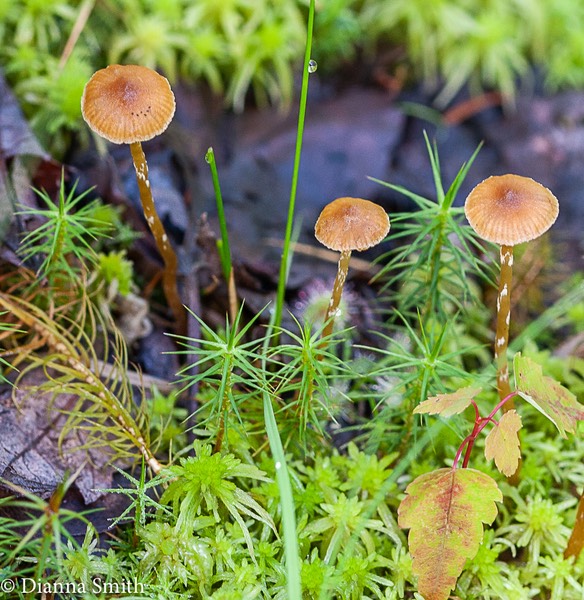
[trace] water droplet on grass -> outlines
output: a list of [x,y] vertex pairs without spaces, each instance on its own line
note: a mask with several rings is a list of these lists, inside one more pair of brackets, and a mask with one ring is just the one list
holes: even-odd
[[316,71],[318,67],[317,61],[313,59],[310,59],[308,65],[308,72],[312,74],[312,73],[316,72]]

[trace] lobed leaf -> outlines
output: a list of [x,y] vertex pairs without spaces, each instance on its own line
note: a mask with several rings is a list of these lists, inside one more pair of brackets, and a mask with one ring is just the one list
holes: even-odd
[[498,423],[489,433],[485,442],[485,456],[489,461],[494,458],[496,466],[501,473],[508,477],[514,474],[518,467],[521,454],[518,433],[522,426],[521,417],[515,410],[510,410],[502,416]]
[[502,495],[495,482],[491,477],[477,470],[443,468],[417,477],[406,489],[406,496],[398,508],[398,523],[400,527],[410,529],[408,538],[410,552],[413,559],[413,571],[418,577],[418,591],[427,600],[446,600],[454,587],[467,559],[472,559],[476,554],[483,536],[483,523],[490,525],[497,515],[496,501],[502,501]]
[[578,402],[575,395],[551,377],[543,375],[541,366],[530,359],[517,353],[514,359],[514,370],[517,393],[526,401],[552,421],[563,437],[567,437],[566,432],[574,433],[578,422],[584,419],[584,406]]
[[413,410],[414,414],[439,414],[444,417],[448,417],[463,412],[471,403],[475,396],[479,394],[482,390],[479,388],[468,386],[449,394],[440,394],[433,396],[422,402]]

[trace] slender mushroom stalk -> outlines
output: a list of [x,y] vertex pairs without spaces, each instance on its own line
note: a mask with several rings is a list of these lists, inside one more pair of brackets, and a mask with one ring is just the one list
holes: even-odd
[[149,140],[165,131],[175,112],[175,99],[167,79],[148,68],[135,65],[111,65],[96,72],[86,84],[81,101],[82,115],[91,129],[109,141],[118,144],[129,143],[136,174],[144,215],[165,265],[162,280],[164,292],[176,322],[178,331],[184,332],[186,328],[186,313],[180,299],[177,284],[177,258],[156,210],[148,177],[148,169],[141,142]]
[[339,260],[337,272],[330,300],[325,318],[325,327],[323,331],[323,338],[333,333],[334,321],[338,313],[338,309],[341,299],[343,290],[347,277],[351,254],[351,250],[342,251]]
[[[500,401],[511,393],[507,357],[511,305],[510,300],[512,279],[513,247],[518,244],[536,239],[549,229],[556,219],[559,211],[557,200],[551,191],[532,179],[516,175],[508,174],[500,176],[492,176],[477,185],[471,192],[465,201],[465,214],[471,226],[481,238],[500,245],[500,257],[501,265],[497,303],[497,321],[494,350],[495,361],[497,370],[497,387]],[[513,409],[513,401],[509,400],[503,406],[503,412]]]
[[180,332],[184,332],[186,327],[186,315],[178,292],[177,281],[178,259],[169,241],[163,225],[157,213],[155,206],[148,176],[148,168],[145,155],[140,142],[130,143],[130,148],[136,173],[137,180],[144,216],[153,235],[158,249],[164,261],[164,268],[162,276],[162,285],[168,303],[177,323],[177,328]]
[[340,251],[340,255],[337,272],[326,316],[322,337],[325,338],[332,333],[345,282],[347,278],[350,259],[353,250],[362,251],[378,244],[387,234],[390,228],[389,217],[382,207],[367,200],[357,198],[343,197],[333,201],[326,206],[321,213],[315,225],[315,237],[324,245],[333,250]]
[[[500,399],[507,397],[511,392],[509,381],[509,373],[507,355],[511,306],[510,300],[512,279],[513,251],[513,246],[509,245],[502,245],[500,249],[500,272],[499,287],[497,299],[497,315],[496,332],[494,350],[494,354],[497,371],[497,387]],[[513,402],[512,399],[504,406],[504,410],[507,405]]]

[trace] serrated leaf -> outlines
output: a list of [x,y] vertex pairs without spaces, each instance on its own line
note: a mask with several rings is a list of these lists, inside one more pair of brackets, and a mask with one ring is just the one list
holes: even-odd
[[422,402],[412,411],[417,414],[439,414],[444,417],[446,417],[463,412],[470,404],[474,397],[482,391],[481,388],[477,388],[469,386],[460,389],[455,392],[447,394],[440,394],[433,396]]
[[510,410],[502,416],[497,425],[489,432],[485,442],[485,456],[489,461],[494,458],[496,466],[501,473],[508,477],[514,474],[518,467],[521,454],[518,433],[522,426],[521,416],[514,410]]
[[514,360],[514,370],[517,393],[526,401],[552,421],[563,437],[567,437],[566,432],[574,433],[578,422],[584,419],[584,406],[578,402],[574,394],[550,377],[543,375],[541,366],[527,357],[522,357],[520,353],[516,353]]
[[476,554],[483,536],[483,523],[490,525],[497,515],[496,501],[502,501],[502,495],[495,481],[487,475],[474,469],[458,469],[444,468],[423,475],[415,479],[406,489],[406,496],[398,508],[398,523],[401,528],[409,528],[409,549],[413,559],[413,571],[418,577],[418,591],[427,600],[446,600],[454,587],[467,559],[472,559]]

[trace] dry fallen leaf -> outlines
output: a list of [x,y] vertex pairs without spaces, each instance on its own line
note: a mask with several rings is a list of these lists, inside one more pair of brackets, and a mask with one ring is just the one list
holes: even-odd
[[95,489],[111,487],[113,470],[109,465],[109,456],[94,449],[89,452],[80,449],[84,444],[84,435],[81,430],[66,434],[59,447],[59,435],[67,417],[60,412],[74,405],[76,398],[68,394],[57,395],[52,399],[49,393],[31,393],[26,389],[42,383],[46,376],[39,370],[31,372],[19,382],[19,388],[14,391],[8,388],[0,393],[0,476],[43,498],[48,498],[63,479],[66,471],[74,472],[85,463],[75,483],[86,504],[96,501],[102,494]]

